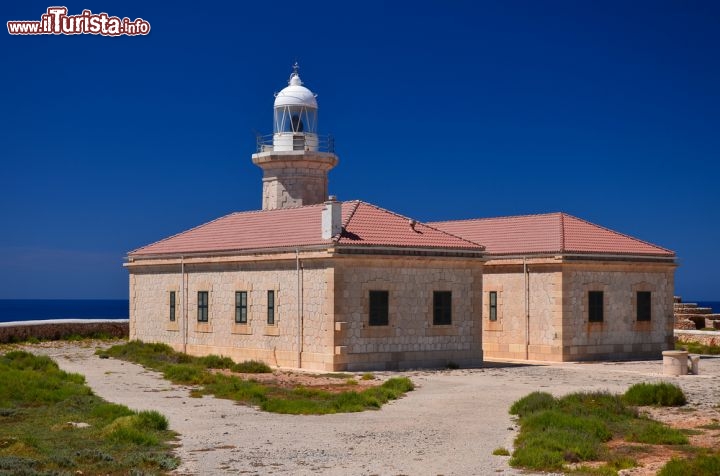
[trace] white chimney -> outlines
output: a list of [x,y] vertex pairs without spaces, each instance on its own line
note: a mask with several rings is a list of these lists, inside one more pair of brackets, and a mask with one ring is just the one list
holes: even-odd
[[341,202],[337,201],[335,196],[332,194],[324,204],[324,208],[322,212],[322,239],[330,239],[334,236],[342,232],[342,217]]

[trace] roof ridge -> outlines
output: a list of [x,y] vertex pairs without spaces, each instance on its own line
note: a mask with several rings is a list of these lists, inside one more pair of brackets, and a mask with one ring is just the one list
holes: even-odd
[[559,214],[560,220],[559,222],[560,226],[560,237],[561,241],[560,246],[561,244],[560,249],[562,253],[565,253],[566,249],[565,248],[565,222],[564,218],[566,214],[564,212],[560,212]]
[[480,217],[451,220],[431,221],[426,223],[433,223],[437,224],[446,223],[462,222],[477,221],[484,221],[505,219],[514,218],[539,217],[543,217],[555,215],[563,213],[564,212],[548,212],[544,213],[537,213],[517,215],[510,215],[490,217]]
[[572,218],[584,223],[591,225],[611,233],[617,235],[639,242],[657,249],[662,250],[675,256],[675,252],[671,250],[638,238],[606,227],[572,215],[566,214],[570,218]]
[[474,242],[465,238],[448,232],[430,225],[429,224],[401,214],[384,208],[377,205],[359,200],[358,203],[360,203],[373,207],[378,210],[382,211],[400,218],[406,220],[412,220],[421,225],[438,232],[451,237],[458,239],[462,241],[470,244],[474,246],[480,246],[484,251],[485,246],[479,243]]

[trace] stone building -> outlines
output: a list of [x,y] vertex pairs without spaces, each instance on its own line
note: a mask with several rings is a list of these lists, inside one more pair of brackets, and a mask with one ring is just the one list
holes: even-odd
[[673,252],[563,213],[440,222],[430,224],[443,230],[483,244],[488,247],[483,282],[483,347],[486,357],[505,359],[523,359],[547,361],[566,361],[658,357],[662,351],[673,347],[673,301],[675,256]]
[[672,303],[675,254],[661,248],[562,213],[424,224],[362,201],[340,202],[327,195],[327,173],[339,162],[330,139],[317,134],[317,103],[314,94],[304,86],[295,69],[286,88],[275,96],[273,135],[258,138],[258,150],[251,158],[263,171],[263,210],[235,213],[130,252],[125,266],[130,274],[130,338],[164,343],[194,355],[221,354],[238,360],[259,359],[273,365],[324,370],[388,369],[456,364],[464,366],[480,365],[484,357],[551,361],[628,358],[657,355],[672,345]]

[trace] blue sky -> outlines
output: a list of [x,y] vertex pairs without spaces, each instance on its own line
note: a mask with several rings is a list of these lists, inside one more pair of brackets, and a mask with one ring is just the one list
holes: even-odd
[[249,159],[255,148],[254,132],[271,133],[273,93],[283,88],[296,59],[305,85],[318,94],[320,132],[334,134],[340,165],[330,174],[330,192],[342,199],[362,199],[423,221],[562,211],[677,251],[680,264],[676,274],[676,292],[687,299],[720,300],[720,186],[720,60],[720,3],[712,1],[529,1],[299,2],[87,2],[63,2],[71,15],[86,9],[150,22],[150,35],[117,38],[89,35],[10,36],[4,26],[9,20],[38,20],[52,4],[29,1],[4,2],[0,8],[4,32],[0,37],[0,160],[3,180],[0,189],[0,298],[127,298],[127,274],[121,262],[128,251],[233,211],[257,209],[261,207],[261,172]]

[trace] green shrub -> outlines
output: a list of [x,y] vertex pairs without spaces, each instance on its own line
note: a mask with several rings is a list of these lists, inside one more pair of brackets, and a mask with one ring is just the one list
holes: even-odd
[[615,395],[608,392],[597,391],[595,392],[578,392],[567,395],[558,400],[559,407],[564,411],[577,416],[592,416],[610,422],[620,421],[630,417],[637,417],[637,410],[626,405],[620,395]]
[[221,375],[215,375],[213,379],[205,384],[205,393],[215,395],[216,397],[249,402],[258,405],[266,399],[267,388],[251,380],[244,380],[234,376]]
[[111,403],[101,403],[92,407],[90,414],[94,417],[109,423],[120,417],[133,415],[135,413],[125,406]]
[[658,474],[658,476],[685,476],[689,475],[696,476],[716,476],[720,474],[720,455],[716,454],[712,455],[700,455],[695,458],[684,460],[674,458],[664,466]]
[[635,422],[628,432],[626,436],[627,441],[650,444],[673,445],[687,444],[689,439],[680,431],[666,426],[651,420],[640,420]]
[[545,432],[552,428],[557,428],[570,433],[587,435],[591,438],[601,441],[607,441],[613,436],[604,421],[596,416],[589,415],[579,416],[567,413],[557,409],[552,409],[535,412],[524,418],[522,423],[523,430],[541,432]]
[[167,418],[163,415],[156,411],[152,410],[150,411],[142,411],[138,413],[139,424],[142,428],[149,429],[157,431],[164,431],[168,429],[169,424]]
[[[331,393],[315,389],[298,388],[291,390],[281,388],[271,383],[263,384],[250,380],[244,380],[232,375],[208,371],[209,368],[230,368],[233,372],[244,373],[267,373],[273,371],[267,364],[255,361],[248,361],[236,364],[228,358],[216,356],[194,357],[173,351],[169,346],[162,344],[144,344],[138,341],[132,341],[125,344],[111,347],[105,351],[98,351],[99,356],[111,356],[138,363],[147,367],[163,372],[165,377],[173,382],[197,386],[191,390],[191,397],[199,397],[208,394],[256,405],[264,410],[281,413],[304,414],[317,414],[361,411],[367,409],[378,408],[387,401],[398,398],[415,387],[408,378],[396,378],[390,379],[378,387],[371,388],[358,392]],[[348,382],[354,375],[349,373],[324,374],[322,375],[346,379],[345,383],[352,385],[355,380]],[[120,435],[129,438],[135,435]]]
[[245,373],[272,373],[272,369],[268,365],[263,362],[252,360],[241,362],[231,367],[232,372]]
[[199,364],[206,368],[211,369],[230,369],[236,365],[233,360],[228,357],[224,357],[215,355],[207,355],[198,359]]
[[200,367],[189,364],[172,364],[165,367],[164,372],[163,371],[165,378],[175,383],[190,385],[197,385],[206,380],[206,372]]
[[507,449],[503,447],[498,447],[500,448],[496,448],[492,453],[493,455],[502,456],[508,456],[511,454],[510,453]]
[[676,385],[664,382],[659,383],[643,383],[635,384],[627,390],[623,397],[628,404],[637,405],[681,406],[687,403],[686,398],[682,390]]
[[694,342],[677,342],[675,346],[676,350],[686,350],[691,353],[695,354],[710,355],[716,355],[720,354],[720,346],[710,346]]
[[167,419],[162,415],[155,411],[143,411],[136,414],[118,417],[111,423],[104,428],[103,432],[108,439],[112,441],[128,443],[144,446],[156,446],[159,442],[157,432],[163,431],[167,429],[168,425]]
[[522,417],[539,410],[544,410],[554,408],[557,404],[557,402],[551,394],[544,392],[536,392],[531,393],[528,395],[513,403],[510,409],[510,414]]
[[108,439],[115,442],[128,443],[143,446],[156,446],[159,442],[158,437],[152,433],[144,431],[133,426],[119,426],[108,434]]
[[373,380],[375,379],[375,375],[372,373],[364,373],[361,378],[363,380]]
[[[57,475],[74,473],[80,466],[86,474],[108,474],[157,473],[158,463],[129,464],[130,455],[137,455],[138,462],[150,455],[168,459],[166,441],[172,437],[171,433],[161,428],[167,428],[167,420],[155,412],[142,412],[137,414],[126,407],[105,402],[93,394],[82,375],[63,372],[51,359],[21,351],[15,351],[0,356],[0,408],[9,409],[0,411],[0,434],[11,435],[7,437],[0,436],[0,475]],[[67,422],[83,422],[89,425],[79,430]]]

